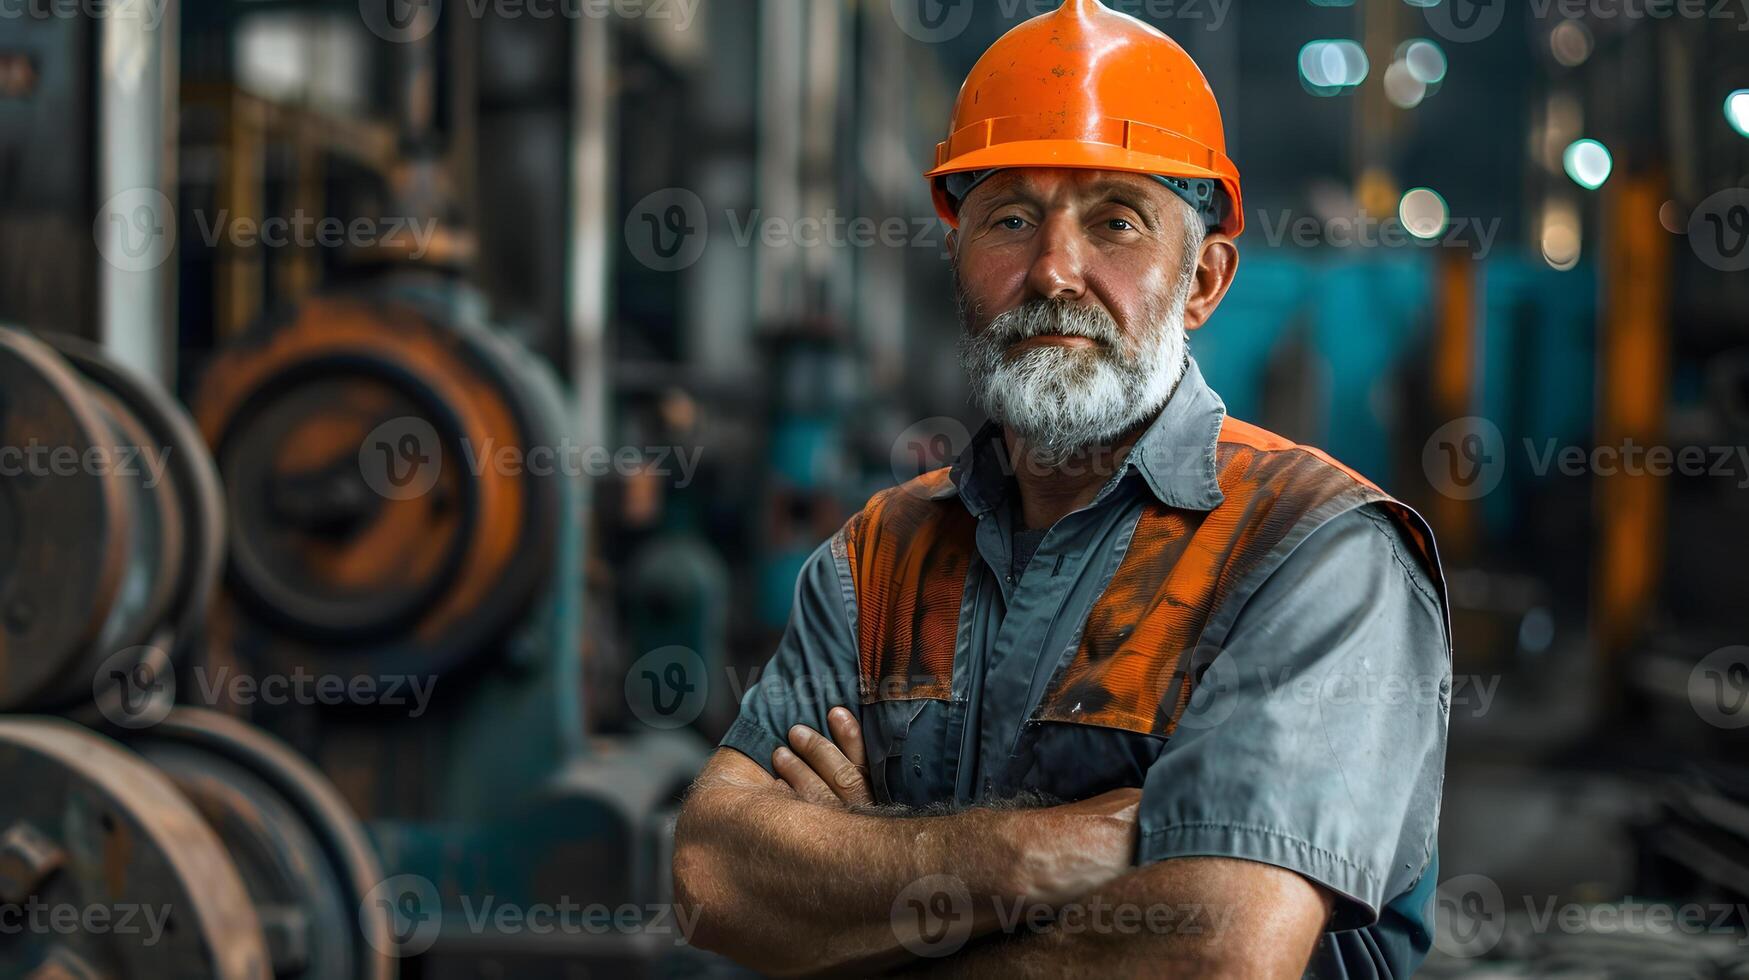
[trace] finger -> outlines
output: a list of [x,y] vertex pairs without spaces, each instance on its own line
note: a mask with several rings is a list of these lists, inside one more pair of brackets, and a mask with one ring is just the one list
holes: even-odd
[[832,732],[833,740],[845,757],[852,765],[867,769],[866,753],[861,728],[854,715],[845,707],[835,707],[828,713],[828,723]]
[[774,770],[802,799],[825,805],[841,805],[841,801],[807,763],[788,748],[780,747],[773,751],[772,761]]
[[850,805],[865,805],[873,802],[866,778],[866,768],[857,766],[848,760],[832,740],[805,726],[797,725],[790,730],[790,746],[843,802]]

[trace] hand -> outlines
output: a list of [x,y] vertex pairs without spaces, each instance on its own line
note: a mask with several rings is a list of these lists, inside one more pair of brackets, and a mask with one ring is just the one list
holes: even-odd
[[828,726],[832,734],[830,738],[803,725],[794,726],[789,733],[789,747],[779,747],[772,754],[772,765],[779,777],[801,798],[822,805],[845,807],[872,805],[874,801],[868,780],[868,770],[860,725],[852,713],[843,707],[834,707],[828,714]]
[[1077,898],[1133,870],[1141,789],[1127,786],[1045,811],[1053,825],[1042,835],[1034,826],[1026,828],[1028,843],[1017,849],[1022,854],[1020,890],[1035,900],[1054,905]]

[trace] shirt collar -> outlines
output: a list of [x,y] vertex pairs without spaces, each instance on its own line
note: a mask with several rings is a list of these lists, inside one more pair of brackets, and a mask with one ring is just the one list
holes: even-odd
[[[1197,511],[1210,511],[1225,499],[1217,482],[1215,455],[1226,406],[1205,381],[1194,358],[1188,358],[1185,373],[1164,407],[1138,440],[1111,482],[1115,485],[1134,470],[1157,499],[1166,506]],[[958,493],[972,513],[988,513],[1005,502],[1009,480],[1001,439],[1002,427],[991,420],[982,427],[953,465],[949,480],[936,494],[943,497]]]

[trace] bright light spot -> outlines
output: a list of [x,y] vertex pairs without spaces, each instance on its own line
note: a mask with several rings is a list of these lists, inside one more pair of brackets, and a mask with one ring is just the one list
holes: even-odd
[[1442,0],[1404,0],[1410,6],[1421,8],[1427,8],[1437,6]]
[[1337,95],[1344,89],[1357,86],[1366,79],[1370,64],[1360,45],[1351,40],[1317,40],[1309,43],[1302,48],[1299,57],[1300,74],[1306,87],[1316,95]]
[[1587,61],[1594,47],[1592,35],[1582,22],[1575,20],[1564,20],[1554,28],[1550,35],[1550,45],[1552,53],[1557,62],[1566,67],[1575,67]]
[[1735,130],[1744,137],[1749,137],[1749,89],[1740,89],[1731,93],[1727,98],[1725,104],[1725,113],[1728,120]]
[[1550,200],[1545,206],[1541,221],[1541,251],[1546,262],[1557,271],[1568,271],[1577,266],[1581,253],[1581,225],[1577,207],[1570,202]]
[[1438,85],[1445,79],[1448,68],[1448,60],[1442,49],[1435,42],[1425,39],[1414,39],[1400,46],[1399,54],[1413,78],[1425,85]]
[[1383,85],[1388,98],[1394,106],[1404,109],[1412,109],[1419,105],[1427,95],[1427,86],[1413,75],[1411,68],[1404,61],[1396,61],[1389,66],[1383,75]]
[[1607,148],[1601,143],[1592,139],[1581,139],[1569,145],[1562,158],[1566,172],[1575,182],[1588,190],[1596,190],[1608,180],[1613,168],[1612,158]]
[[1426,240],[1438,239],[1449,226],[1449,211],[1445,200],[1436,192],[1429,188],[1419,187],[1410,190],[1404,194],[1399,204],[1398,215],[1404,226],[1413,236]]

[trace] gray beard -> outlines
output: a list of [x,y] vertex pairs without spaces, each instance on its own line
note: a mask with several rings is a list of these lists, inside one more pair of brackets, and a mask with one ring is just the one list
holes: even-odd
[[[1054,300],[1035,300],[995,317],[982,331],[970,332],[971,314],[962,291],[961,306],[968,329],[962,335],[958,351],[975,402],[988,416],[1012,430],[1027,446],[1030,460],[1045,468],[1058,468],[1078,453],[1104,445],[1156,415],[1168,400],[1187,366],[1187,342],[1183,309],[1194,281],[1195,263],[1190,263],[1164,302],[1149,304],[1144,323],[1133,338],[1125,338],[1110,315],[1102,309]],[[1097,342],[1092,348],[1041,346],[1010,357],[1009,347],[1020,340],[1047,334],[1081,335]]]

